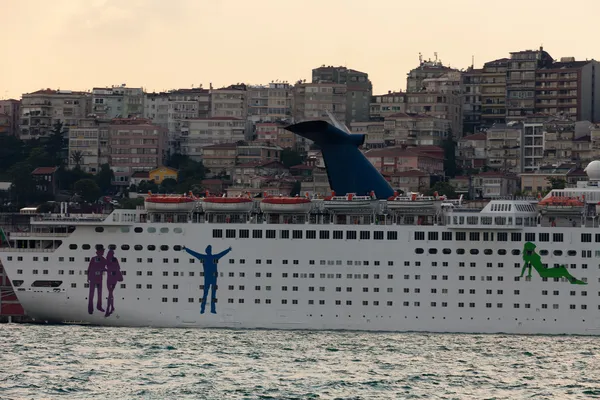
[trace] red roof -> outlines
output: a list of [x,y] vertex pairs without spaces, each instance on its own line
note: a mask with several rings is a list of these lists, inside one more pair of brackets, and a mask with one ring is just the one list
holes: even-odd
[[303,164],[298,164],[300,165],[291,166],[290,169],[301,170],[312,170],[316,167]]
[[52,174],[56,172],[58,168],[56,167],[38,167],[31,173],[34,175],[48,175]]
[[137,171],[133,173],[131,177],[134,178],[149,178],[149,172],[147,171]]

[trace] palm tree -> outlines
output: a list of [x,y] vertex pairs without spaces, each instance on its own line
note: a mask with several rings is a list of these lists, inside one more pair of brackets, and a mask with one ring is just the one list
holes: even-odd
[[71,159],[72,163],[76,165],[76,167],[79,167],[81,162],[83,161],[83,152],[79,150],[78,150],[71,152]]

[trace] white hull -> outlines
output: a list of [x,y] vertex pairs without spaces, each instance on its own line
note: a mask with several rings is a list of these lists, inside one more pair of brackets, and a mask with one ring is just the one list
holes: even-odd
[[201,202],[173,203],[165,203],[145,202],[145,209],[149,211],[160,212],[191,212],[196,209],[201,210]]
[[[543,262],[575,265],[572,274],[589,281],[587,286],[543,280],[534,271],[531,281],[513,279],[521,273],[522,257],[510,254],[512,249],[523,249],[524,242],[497,242],[441,241],[441,233],[450,230],[444,226],[310,225],[172,223],[153,224],[157,229],[168,228],[169,234],[146,233],[149,224],[133,224],[128,233],[115,226],[97,234],[92,226],[78,226],[75,233],[65,238],[62,246],[53,252],[1,251],[0,257],[11,280],[24,282],[14,290],[27,313],[38,320],[68,321],[115,326],[268,328],[279,329],[347,329],[352,330],[548,334],[600,334],[600,303],[597,286],[600,278],[599,259],[593,243],[580,243],[579,236],[582,232],[596,233],[598,229],[584,228],[565,233],[564,243],[538,242],[538,249],[550,250]],[[89,315],[85,272],[95,244],[106,246],[117,243],[116,256],[125,275],[114,291],[115,312],[108,317],[96,310]],[[173,246],[182,244],[202,254],[210,243],[215,253],[233,247],[218,265],[217,313],[200,313],[202,264],[183,251],[174,251]],[[240,238],[239,231],[244,230],[302,230],[304,239],[280,238]],[[371,232],[371,239],[318,240],[320,231],[352,230]],[[34,280],[59,280],[63,282],[59,289],[30,287]],[[398,240],[373,240],[374,231],[397,231]],[[439,240],[414,240],[416,232],[439,232]],[[237,230],[236,238],[216,238],[213,230]],[[522,229],[524,233],[556,233],[554,228],[531,227]],[[428,248],[450,248],[453,254],[428,254]],[[492,250],[494,255],[468,255],[472,248]],[[306,239],[306,230],[317,230],[317,240]],[[551,251],[556,248],[565,248],[565,255],[554,257]],[[592,258],[581,258],[582,250],[592,250]],[[576,256],[566,256],[566,248],[576,250]],[[508,249],[508,255],[497,256],[498,249]],[[82,244],[91,244],[92,250],[81,250]],[[457,255],[456,249],[467,249],[466,255]],[[107,303],[104,281],[102,305]],[[143,227],[144,233],[134,233],[134,227]],[[135,251],[134,244],[141,244],[145,250]],[[78,244],[78,250],[69,250],[69,244]],[[160,245],[169,245],[169,250],[159,251]],[[147,245],[156,245],[156,251],[147,250]],[[121,250],[123,244],[131,245],[129,250]],[[415,253],[422,247],[425,254]]]

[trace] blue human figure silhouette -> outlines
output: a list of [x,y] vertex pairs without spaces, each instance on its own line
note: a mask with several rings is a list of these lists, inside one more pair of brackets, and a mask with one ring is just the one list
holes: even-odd
[[204,275],[204,288],[203,299],[201,305],[201,314],[205,313],[205,308],[210,287],[211,293],[211,313],[216,314],[216,296],[218,272],[217,267],[218,260],[230,252],[233,249],[230,247],[222,252],[217,254],[212,254],[212,246],[208,245],[205,250],[207,254],[201,254],[189,249],[184,246],[182,249],[199,260],[203,263]]

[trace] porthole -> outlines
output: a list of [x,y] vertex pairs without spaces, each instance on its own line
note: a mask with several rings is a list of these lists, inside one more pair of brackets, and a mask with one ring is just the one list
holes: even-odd
[[498,255],[506,255],[507,253],[508,252],[504,249],[499,249],[498,251]]
[[102,227],[96,227],[95,230],[95,232],[100,233],[104,232],[104,228]]
[[416,248],[415,250],[416,254],[422,254],[424,253],[424,249],[420,248]]
[[117,246],[114,244],[109,244],[108,249],[110,250],[114,250],[112,251],[116,250]]
[[126,233],[130,232],[130,228],[128,227],[121,227],[121,232]]
[[442,254],[451,254],[451,249],[448,248],[444,248],[442,252],[444,253]]
[[174,233],[175,233],[179,234],[183,232],[182,228],[177,227],[173,229]]
[[135,229],[134,227],[134,232],[138,233],[142,233],[143,231],[144,230],[140,227],[136,227]]
[[160,248],[161,251],[167,251],[169,250],[169,246],[167,245],[161,245]]
[[156,228],[154,227],[150,227],[147,229],[148,233],[154,233],[156,232]]
[[149,251],[154,251],[156,248],[156,246],[154,245],[148,245],[147,248]]
[[428,250],[429,254],[437,254],[437,249],[435,248],[431,248]]
[[547,250],[540,250],[540,255],[545,256],[547,256],[549,253],[549,251]]
[[83,250],[90,250],[91,248],[92,247],[88,244],[83,244],[82,247]]
[[478,255],[479,253],[478,249],[471,249],[470,252],[471,255]]
[[465,254],[465,250],[461,248],[460,248],[456,250],[456,253],[460,255],[461,255]]
[[563,253],[562,250],[554,250],[553,253],[554,256],[562,256]]
[[130,246],[126,244],[122,244],[124,245],[121,245],[121,250],[126,251],[130,249]]
[[514,249],[511,251],[512,255],[520,255],[520,250],[518,249]]
[[166,227],[162,227],[161,229],[160,227],[160,233],[168,233],[169,231],[170,230]]
[[95,247],[96,250],[103,250],[104,248],[105,247],[101,244],[96,244]]
[[492,255],[493,253],[494,252],[490,249],[485,249],[484,252],[485,255]]
[[174,245],[173,248],[174,251],[181,251],[182,247],[183,246],[178,245]]
[[135,245],[134,248],[137,251],[139,251],[143,250],[143,246],[138,244],[139,245]]
[[568,256],[576,256],[577,254],[578,253],[574,250],[569,250],[567,253]]
[[75,250],[77,249],[77,245],[75,244],[70,244],[69,247],[70,250]]

